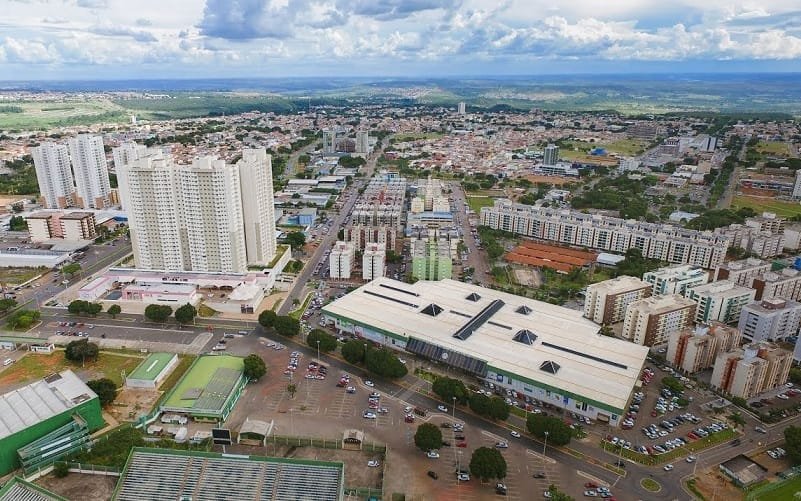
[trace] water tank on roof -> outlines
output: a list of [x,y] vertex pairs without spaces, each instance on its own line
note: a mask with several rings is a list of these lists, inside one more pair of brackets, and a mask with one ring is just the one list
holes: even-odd
[[793,268],[797,270],[801,270],[801,256],[797,257],[796,257],[794,261]]

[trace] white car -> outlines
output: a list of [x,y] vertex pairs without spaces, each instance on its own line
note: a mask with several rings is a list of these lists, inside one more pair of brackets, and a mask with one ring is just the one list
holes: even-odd
[[364,383],[366,386],[371,387],[371,388],[375,386],[373,382],[369,380],[365,380]]
[[672,464],[668,464],[663,467],[664,471],[668,471],[668,472],[673,470],[674,466]]
[[596,497],[598,496],[598,492],[593,490],[588,490],[584,491],[584,496],[587,497]]
[[406,361],[403,359],[402,358],[398,358],[398,361],[402,364],[406,365]]
[[446,413],[448,412],[448,408],[445,406],[440,404],[440,405],[437,406],[437,409],[442,412]]
[[501,442],[497,442],[495,445],[496,448],[507,448],[509,447],[507,442],[503,441],[499,441]]
[[470,480],[470,476],[468,474],[464,473],[460,473],[457,475],[457,479],[460,481],[468,481]]
[[512,437],[517,438],[521,438],[521,434],[519,432],[515,431],[511,431],[510,434]]
[[367,411],[366,410],[363,414],[363,418],[370,419],[376,419],[377,417],[375,413]]
[[686,460],[687,463],[692,463],[696,461],[697,457],[693,455],[691,455],[687,457]]
[[439,453],[436,451],[432,450],[426,453],[427,458],[434,459],[436,459],[440,457]]
[[367,464],[368,467],[379,467],[380,465],[379,461],[375,460],[369,460]]

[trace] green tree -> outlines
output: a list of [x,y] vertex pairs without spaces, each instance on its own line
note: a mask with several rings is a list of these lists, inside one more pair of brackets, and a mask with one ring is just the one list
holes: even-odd
[[40,319],[40,312],[36,310],[19,309],[13,312],[7,317],[6,322],[7,327],[13,330],[16,329],[27,329]]
[[117,388],[115,383],[111,380],[107,378],[102,378],[98,379],[87,381],[87,386],[97,394],[99,398],[101,406],[105,407],[113,403],[117,395]]
[[598,333],[603,336],[612,337],[614,336],[614,333],[611,327],[607,324],[602,324],[600,329]]
[[790,369],[789,378],[790,381],[795,384],[801,384],[801,368],[800,368],[795,367]]
[[291,337],[295,336],[299,333],[300,329],[300,325],[299,321],[291,317],[287,316],[277,316],[275,321],[274,328],[277,333],[284,336]]
[[21,216],[12,216],[9,222],[9,231],[24,231],[28,229],[27,221]]
[[565,493],[561,491],[553,484],[548,487],[548,491],[550,494],[550,501],[574,501],[574,498]]
[[366,365],[368,370],[380,376],[388,378],[400,378],[406,375],[408,371],[405,365],[400,362],[395,354],[386,348],[368,350],[366,358]]
[[728,418],[731,422],[735,424],[735,427],[739,427],[743,426],[747,423],[746,422],[741,412],[733,412],[732,414],[728,416]]
[[480,478],[482,482],[486,482],[490,479],[502,479],[506,477],[507,473],[507,464],[500,451],[495,448],[483,447],[479,447],[472,454],[469,466],[470,471],[473,476]]
[[259,314],[258,321],[260,325],[266,329],[270,329],[274,327],[277,316],[276,312],[272,310],[265,310]]
[[68,306],[68,313],[75,315],[81,315],[87,311],[88,302],[84,300],[75,300],[70,302]]
[[566,445],[570,442],[572,435],[570,427],[557,417],[548,416],[541,414],[529,414],[526,425],[528,432],[541,439],[545,438],[547,431],[548,441],[549,444],[558,445]]
[[784,430],[785,443],[784,447],[786,450],[787,454],[793,465],[797,465],[801,464],[801,427],[790,426]]
[[54,464],[53,473],[56,478],[63,478],[69,475],[69,468],[66,462],[58,462]]
[[468,402],[469,393],[463,382],[457,379],[445,377],[439,377],[432,383],[432,391],[450,405],[453,401],[453,397],[456,397],[457,402],[464,404]]
[[366,350],[364,341],[355,339],[349,340],[343,345],[341,350],[343,358],[351,364],[358,364],[364,362]]
[[490,399],[490,403],[488,416],[495,420],[504,420],[508,419],[510,412],[510,406],[505,402],[503,398],[495,396]]
[[297,386],[293,383],[289,383],[291,384],[288,384],[286,390],[287,392],[290,396],[290,398],[294,398],[294,396],[297,390]]
[[319,342],[319,350],[326,353],[333,351],[337,348],[337,341],[335,337],[324,330],[318,329],[312,329],[307,336],[307,345],[313,348],[318,348],[318,340]]
[[174,315],[177,322],[183,325],[191,324],[194,320],[197,314],[197,310],[194,306],[189,303],[187,303],[182,306],[178,307],[175,311]]
[[256,381],[266,374],[267,368],[263,358],[256,354],[249,354],[244,360],[244,376],[250,380]]
[[108,314],[113,318],[114,318],[119,314],[122,312],[121,307],[117,304],[114,304],[110,305],[107,311]]
[[679,395],[684,391],[684,387],[680,381],[676,378],[671,376],[667,376],[663,378],[661,383],[663,387],[668,389],[675,395]]
[[473,393],[469,398],[469,406],[472,411],[481,416],[488,416],[490,412],[491,400],[488,396],[478,393]]
[[290,245],[294,251],[301,247],[305,244],[306,240],[305,234],[301,232],[295,231],[287,234],[285,239],[286,243]]
[[91,343],[88,339],[84,338],[83,339],[72,341],[65,347],[65,358],[70,361],[83,363],[87,360],[96,360],[99,354],[99,348],[95,343]]
[[442,434],[440,429],[436,425],[429,423],[423,423],[418,427],[414,437],[415,445],[423,451],[438,450],[442,445]]
[[81,270],[81,265],[78,263],[72,263],[64,265],[61,270],[63,274],[69,276],[73,276]]
[[154,322],[162,323],[166,321],[172,313],[172,308],[166,305],[150,304],[145,309],[144,315],[148,319]]
[[13,308],[17,306],[17,301],[13,299],[9,298],[3,298],[5,299],[0,299],[0,313],[4,313]]
[[87,315],[95,316],[101,312],[102,310],[102,304],[94,302],[89,302],[91,303],[87,303],[86,310]]

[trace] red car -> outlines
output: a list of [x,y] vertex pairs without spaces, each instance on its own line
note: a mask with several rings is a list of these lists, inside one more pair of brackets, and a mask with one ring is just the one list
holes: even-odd
[[457,442],[457,447],[464,448],[468,447],[467,446],[467,442],[459,442],[458,444]]
[[599,486],[598,485],[592,482],[588,482],[584,484],[585,489],[586,488],[595,489]]

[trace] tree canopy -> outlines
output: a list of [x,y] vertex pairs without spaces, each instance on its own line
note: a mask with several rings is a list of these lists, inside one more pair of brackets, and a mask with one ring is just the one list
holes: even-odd
[[7,327],[13,330],[16,329],[27,329],[40,319],[40,312],[36,310],[19,309],[10,314],[6,319],[6,323]]
[[464,404],[468,402],[469,393],[463,382],[457,379],[445,377],[438,377],[432,385],[432,391],[450,405],[454,396],[459,404]]
[[249,354],[244,360],[244,375],[250,380],[258,380],[266,373],[267,369],[265,362],[258,354]]
[[189,324],[193,322],[197,314],[197,310],[192,304],[186,303],[175,310],[174,316],[175,316],[177,322],[184,325]]
[[145,309],[145,317],[154,322],[162,323],[166,321],[172,313],[172,307],[166,305],[150,304]]
[[390,378],[400,378],[406,375],[408,371],[405,365],[400,362],[397,356],[388,349],[384,348],[370,350],[367,352],[366,363],[368,370],[380,376]]
[[71,263],[64,265],[61,269],[61,271],[66,275],[71,276],[77,273],[81,270],[81,265],[78,263]]
[[117,395],[117,388],[115,383],[111,380],[107,378],[102,378],[98,379],[87,381],[87,386],[97,394],[99,398],[101,406],[105,407],[113,403]]
[[507,473],[507,464],[500,451],[496,448],[480,447],[473,452],[469,466],[471,474],[476,477],[480,478],[482,482],[486,482],[490,479],[502,479],[506,477]]
[[290,245],[294,251],[301,247],[305,244],[306,240],[305,233],[296,231],[287,234],[285,238],[286,243]]
[[358,364],[363,362],[365,357],[365,349],[364,342],[356,339],[349,340],[343,345],[341,350],[343,358],[351,364]]
[[277,316],[274,323],[274,329],[278,334],[289,337],[296,336],[300,330],[300,324],[298,320],[288,316]]
[[84,337],[83,339],[72,341],[65,347],[65,358],[70,361],[83,363],[87,360],[96,360],[99,354],[99,349],[97,344],[89,342],[90,341]]
[[529,414],[526,425],[528,432],[541,439],[544,439],[547,432],[548,443],[555,445],[566,445],[570,442],[572,435],[570,427],[557,417],[548,416],[541,414]]
[[418,427],[414,437],[415,445],[423,451],[438,450],[442,445],[442,434],[440,429],[435,425],[431,423],[423,423]]
[[795,466],[801,464],[801,427],[790,426],[784,430],[785,443],[785,447],[788,457]]
[[113,304],[111,305],[110,305],[107,311],[107,312],[112,318],[116,317],[116,315],[120,314],[122,311],[121,307],[117,304]]
[[265,310],[259,314],[258,321],[261,326],[268,329],[274,327],[277,316],[276,312],[272,310]]
[[68,313],[76,315],[96,315],[102,311],[102,304],[98,303],[90,302],[83,300],[75,300],[70,302],[68,306]]
[[319,350],[326,353],[333,351],[337,348],[337,341],[335,337],[322,329],[312,329],[307,336],[307,345],[313,348],[318,348],[318,340],[319,342]]

